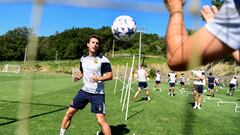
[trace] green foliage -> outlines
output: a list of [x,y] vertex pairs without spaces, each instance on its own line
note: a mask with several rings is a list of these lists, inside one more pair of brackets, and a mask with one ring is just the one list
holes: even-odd
[[223,4],[223,0],[211,0],[212,5],[215,5],[219,10]]
[[[79,59],[83,54],[87,52],[87,48],[86,43],[87,43],[87,39],[90,35],[95,34],[99,35],[101,38],[101,47],[100,51],[104,53],[108,53],[112,51],[113,40],[115,40],[115,44],[115,51],[126,50],[131,54],[138,54],[139,40],[139,33],[137,33],[133,40],[129,41],[119,41],[114,39],[110,27],[106,26],[99,29],[85,28],[74,28],[68,29],[60,33],[56,32],[55,34],[48,37],[39,37],[39,43],[37,55],[37,60],[52,60],[59,59],[57,60]],[[0,61],[5,61],[24,60],[25,49],[28,43],[28,36],[31,29],[24,27],[20,27],[13,30],[11,30],[4,35],[0,37],[1,50],[0,51]],[[148,34],[142,33],[142,54],[153,55],[165,54],[166,50],[165,38],[161,38],[155,34]]]
[[7,32],[6,34],[0,37],[0,46],[1,44],[0,59],[1,61],[6,60],[4,61],[19,60],[23,60],[24,58],[25,49],[28,43],[28,36],[31,31],[32,30],[25,27],[19,27],[17,28],[16,28]]
[[152,68],[150,68],[149,72],[149,76],[150,78],[154,78],[155,76],[156,70]]

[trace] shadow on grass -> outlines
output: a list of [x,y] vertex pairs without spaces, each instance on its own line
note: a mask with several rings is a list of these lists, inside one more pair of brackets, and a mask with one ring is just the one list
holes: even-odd
[[141,110],[135,113],[126,119],[128,119],[128,120],[138,114],[144,111],[144,109]]
[[136,102],[147,101],[147,97],[142,97],[141,99],[135,100],[133,101]]
[[59,105],[50,104],[36,103],[30,103],[26,102],[12,101],[4,100],[0,100],[0,102],[14,103],[28,104],[37,105],[49,106],[58,107],[65,107],[67,106]]
[[[112,135],[122,135],[127,134],[131,131],[127,128],[127,125],[123,124],[119,125],[116,126],[110,125]],[[100,131],[99,135],[103,135],[102,131],[101,133]]]
[[17,122],[23,120],[30,119],[38,117],[49,114],[64,110],[68,108],[68,106],[56,105],[50,104],[34,103],[26,103],[22,102],[14,101],[0,100],[0,102],[16,103],[26,104],[39,105],[48,106],[61,107],[61,108],[50,111],[45,112],[38,114],[34,115],[21,119],[14,118],[4,117],[0,116],[0,119],[10,120],[9,121],[2,123],[0,123],[0,126],[2,126]]
[[194,133],[192,125],[193,122],[194,124],[196,116],[195,115],[192,110],[192,108],[194,105],[194,103],[192,103],[192,98],[191,96],[185,100],[188,100],[184,103],[186,103],[185,106],[185,116],[182,117],[184,117],[182,130],[182,134],[185,135],[193,135]]

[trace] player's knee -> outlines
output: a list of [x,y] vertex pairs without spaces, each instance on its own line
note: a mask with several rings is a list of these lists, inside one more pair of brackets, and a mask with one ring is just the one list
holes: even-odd
[[67,116],[70,120],[73,116],[74,114],[74,112],[71,112],[67,111],[65,115],[66,118]]
[[105,124],[106,123],[104,119],[98,119],[98,124],[101,125]]

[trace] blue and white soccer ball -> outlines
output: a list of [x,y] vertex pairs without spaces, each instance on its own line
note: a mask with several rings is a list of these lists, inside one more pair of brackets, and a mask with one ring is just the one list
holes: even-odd
[[125,15],[120,15],[122,16],[118,16],[114,21],[111,28],[112,30],[112,32],[115,38],[122,41],[127,41],[131,40],[135,36],[137,29],[136,22],[134,21],[132,17]]

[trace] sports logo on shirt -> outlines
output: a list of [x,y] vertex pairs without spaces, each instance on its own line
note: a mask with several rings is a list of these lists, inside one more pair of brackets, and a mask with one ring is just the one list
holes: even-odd
[[94,59],[94,63],[97,64],[98,62],[98,60],[96,59]]

